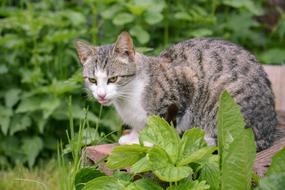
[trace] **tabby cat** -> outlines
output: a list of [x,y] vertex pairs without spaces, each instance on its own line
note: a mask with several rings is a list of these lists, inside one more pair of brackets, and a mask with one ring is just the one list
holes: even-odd
[[235,101],[239,104],[246,123],[246,127],[251,127],[254,131],[258,152],[270,146],[273,141],[273,136],[277,123],[273,94],[270,83],[265,72],[254,56],[239,46],[219,39],[199,38],[181,42],[165,50],[158,57],[149,57],[135,51],[132,39],[127,32],[122,32],[114,44],[101,46],[95,46],[79,41],[75,43],[83,70],[83,74],[87,86],[98,101],[103,105],[113,105],[124,122],[132,128],[131,134],[122,136],[119,140],[119,144],[129,144],[138,143],[138,132],[146,126],[147,116],[156,114],[176,123],[176,130],[180,133],[192,127],[199,127],[207,131],[206,140],[209,144],[215,144],[217,136],[216,119],[219,95],[225,89],[234,97]]

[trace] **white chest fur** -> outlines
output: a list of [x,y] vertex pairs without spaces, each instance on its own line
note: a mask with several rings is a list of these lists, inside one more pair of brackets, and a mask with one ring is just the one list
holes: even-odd
[[145,110],[142,105],[142,97],[146,81],[145,81],[141,79],[136,79],[128,86],[130,93],[129,91],[129,96],[123,100],[118,101],[114,103],[114,105],[117,111],[124,123],[130,126],[133,130],[138,131],[139,131],[145,127],[147,120],[147,114]]

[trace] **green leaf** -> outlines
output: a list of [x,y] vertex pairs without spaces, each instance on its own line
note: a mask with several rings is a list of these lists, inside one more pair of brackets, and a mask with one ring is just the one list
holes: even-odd
[[38,110],[40,110],[40,106],[42,101],[42,98],[38,97],[30,97],[28,98],[22,99],[16,110],[16,113],[30,112]]
[[170,157],[165,150],[161,148],[158,146],[153,146],[149,151],[147,155],[147,159],[149,162],[152,168],[152,170],[154,170],[168,167],[169,166],[174,166],[175,163],[172,163]]
[[176,187],[176,185],[171,187],[168,187],[167,190],[205,190],[209,189],[209,185],[206,184],[206,181],[200,181],[200,182],[197,180],[193,181],[188,179],[186,179],[182,180]]
[[205,147],[203,148],[202,148],[191,154],[182,158],[177,164],[177,166],[181,166],[186,165],[193,162],[197,162],[211,155],[212,155],[213,152],[217,150],[217,147]]
[[253,164],[255,159],[256,149],[253,132],[252,133],[252,129],[244,129],[245,124],[238,105],[236,104],[234,100],[227,91],[224,91],[220,97],[219,107],[218,114],[218,137],[219,151],[221,163],[221,180],[220,185],[221,190],[234,189],[238,190],[242,189],[245,190],[250,189]]
[[0,118],[1,131],[2,131],[4,135],[7,135],[9,127],[10,121],[10,119],[13,114],[13,112],[11,108],[7,108],[0,105],[0,116],[1,120]]
[[267,176],[263,177],[259,182],[259,186],[253,190],[284,190],[285,184],[285,171],[284,173],[274,174]]
[[121,181],[130,182],[132,181],[133,177],[131,174],[125,171],[121,171],[117,170],[119,171],[114,171],[113,173],[113,177],[114,177]]
[[140,142],[148,142],[158,146],[162,148],[166,151],[170,158],[172,163],[176,163],[178,156],[179,149],[178,146],[179,141],[179,137],[175,129],[171,126],[163,119],[157,116],[150,116],[148,119],[148,123],[146,128],[141,131],[139,138],[140,138]]
[[22,149],[26,156],[28,160],[28,164],[31,169],[35,162],[35,160],[39,154],[43,147],[43,143],[41,138],[37,136],[34,137],[29,138],[27,138],[23,140],[23,142]]
[[130,34],[136,37],[138,41],[142,44],[143,44],[147,43],[150,39],[150,37],[149,33],[145,30],[139,25],[137,25],[133,27],[130,30]]
[[50,116],[55,110],[57,108],[60,106],[60,99],[56,97],[49,97],[43,100],[42,101],[40,105],[40,107],[43,111],[43,119],[47,120]]
[[138,174],[136,173],[141,173],[149,171],[151,171],[152,168],[148,161],[146,156],[144,157],[137,162],[131,166],[131,173]]
[[9,89],[5,94],[5,102],[6,106],[11,108],[12,107],[19,101],[20,97],[19,95],[20,95],[21,90],[16,88],[11,88],[13,89]]
[[217,116],[218,120],[217,122],[218,128],[218,137],[219,153],[221,157],[221,159],[223,159],[223,155],[225,150],[229,149],[229,146],[232,141],[243,132],[245,124],[242,114],[241,114],[239,106],[236,104],[234,100],[227,91],[225,91],[221,94],[219,102],[219,108]]
[[134,145],[125,145],[119,146],[114,148],[111,154],[108,158],[107,164],[105,165],[111,169],[116,169],[128,167],[132,165],[138,161],[146,155],[146,151],[149,149],[147,147],[143,147],[139,145]]
[[201,168],[199,172],[200,173],[199,178],[200,181],[205,180],[210,186],[210,190],[219,190],[220,175],[219,166],[219,157],[218,155],[214,155],[212,156],[203,162],[199,168]]
[[105,19],[112,19],[114,16],[116,14],[120,11],[122,10],[122,6],[118,5],[119,4],[115,4],[111,6],[101,12],[102,17]]
[[94,179],[86,183],[85,188],[84,186],[83,190],[98,190],[121,190],[125,189],[125,185],[119,181],[119,180],[114,177],[108,176],[103,176]]
[[178,12],[174,14],[174,18],[179,19],[177,20],[182,20],[191,21],[192,19],[190,15],[186,12]]
[[144,17],[145,20],[148,24],[153,25],[158,23],[162,21],[163,19],[163,15],[161,13],[157,12],[152,12],[148,11],[148,13],[147,11]]
[[143,179],[145,178],[138,180],[128,186],[125,190],[163,190],[163,188],[159,186],[159,185],[148,179]]
[[265,175],[267,176],[280,174],[281,173],[285,173],[285,147],[283,147],[283,149],[276,153],[272,158],[272,162],[268,170]]
[[183,134],[183,135],[179,145],[180,149],[179,154],[180,152],[179,158],[180,160],[192,154],[202,148],[207,146],[207,144],[204,139],[205,132],[202,129],[198,128],[193,128],[188,130]]
[[264,177],[259,180],[259,184],[258,188],[255,189],[258,190],[283,190],[285,185],[285,161],[284,163],[285,157],[285,146],[282,150],[275,154],[272,158],[272,162]]
[[133,21],[134,20],[134,16],[132,14],[126,13],[119,13],[118,16],[117,14],[113,20],[113,23],[116,25],[124,25]]
[[74,11],[69,9],[70,10],[64,10],[62,13],[62,15],[70,21],[72,25],[77,26],[79,26],[85,24],[86,20],[85,15],[83,13]]
[[262,15],[264,12],[261,6],[251,0],[238,0],[240,1],[232,0],[225,0],[222,2],[226,5],[233,6],[231,7],[238,8],[245,8],[255,15],[256,16]]
[[167,166],[169,167],[162,168],[154,171],[154,173],[160,180],[168,182],[176,182],[187,177],[191,176],[193,172],[191,168],[186,166],[177,166],[179,167],[171,166]]
[[87,182],[93,179],[102,176],[106,176],[102,172],[97,169],[93,167],[86,167],[81,169],[76,173],[74,183],[76,190],[80,190],[84,187]]
[[229,146],[228,151],[225,151],[222,159],[221,174],[221,190],[226,190],[230,189],[235,190],[249,190],[251,186],[251,182],[252,172],[254,162],[256,154],[256,148],[255,144],[254,135],[251,128],[243,129],[241,134],[237,137],[234,140]]
[[27,129],[32,123],[30,117],[29,117],[26,115],[19,115],[17,114],[13,116],[12,119],[10,126],[9,134],[12,135],[14,135],[14,133]]
[[185,166],[180,166],[176,167],[171,161],[170,157],[165,150],[157,146],[156,146],[151,149],[147,155],[147,159],[148,159],[154,172],[154,173],[160,180],[170,182],[175,182],[187,177],[191,175],[193,170],[189,167]]

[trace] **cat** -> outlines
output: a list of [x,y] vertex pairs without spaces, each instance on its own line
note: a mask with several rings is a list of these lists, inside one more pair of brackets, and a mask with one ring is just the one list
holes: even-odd
[[155,114],[165,118],[176,123],[176,129],[179,134],[192,127],[199,127],[207,131],[205,139],[209,145],[215,145],[217,137],[216,119],[219,96],[225,88],[240,106],[246,123],[246,127],[251,127],[254,132],[258,151],[268,148],[272,144],[277,122],[273,94],[270,83],[265,72],[254,56],[239,46],[223,40],[211,38],[197,38],[178,43],[165,50],[158,57],[150,57],[135,51],[132,38],[127,32],[122,32],[115,43],[110,45],[94,46],[82,41],[76,41],[76,47],[80,62],[83,66],[83,75],[87,86],[99,103],[106,106],[113,105],[125,124],[129,125],[133,130],[128,134],[119,138],[119,144],[130,144],[139,143],[138,134],[146,125],[148,116]]

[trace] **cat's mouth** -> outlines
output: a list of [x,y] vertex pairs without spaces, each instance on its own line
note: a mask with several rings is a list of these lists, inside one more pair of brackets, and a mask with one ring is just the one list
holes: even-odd
[[98,99],[98,102],[103,105],[110,105],[112,101],[110,100],[112,99]]

